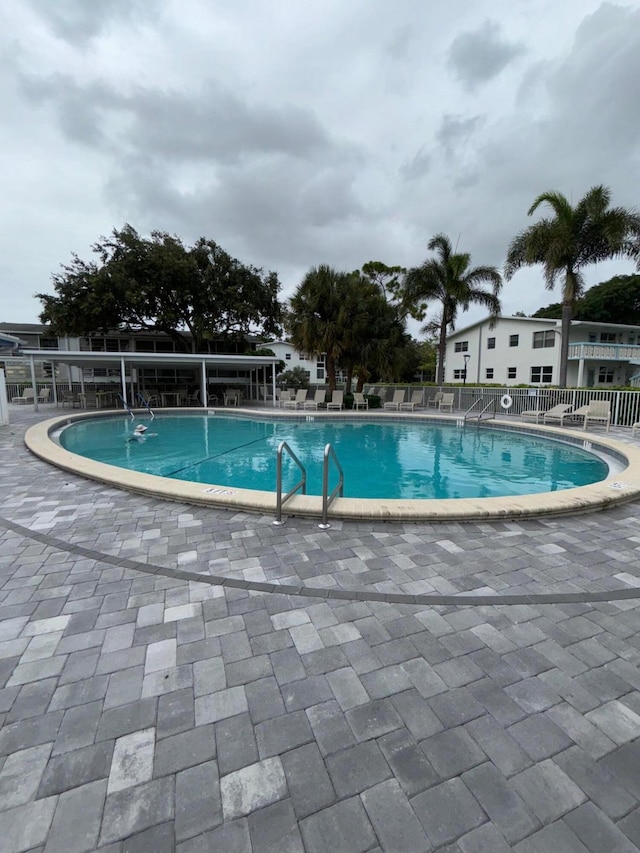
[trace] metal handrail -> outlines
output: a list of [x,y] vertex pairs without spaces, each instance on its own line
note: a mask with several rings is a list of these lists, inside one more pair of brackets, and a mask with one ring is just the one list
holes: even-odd
[[464,420],[466,421],[471,412],[473,411],[475,407],[482,403],[484,401],[480,398],[479,398],[474,401],[474,402],[464,414]]
[[480,412],[476,413],[472,416],[471,413],[478,403],[485,402],[479,397],[465,413],[464,420],[475,418],[479,423],[482,417],[489,409],[493,408],[492,416],[495,416],[497,410],[496,407],[496,399],[491,399]]
[[[276,518],[272,524],[280,526],[285,523],[282,519],[282,506],[286,501],[302,488],[302,494],[306,494],[307,473],[305,468],[286,442],[282,440],[277,449],[276,491]],[[282,454],[285,449],[291,458],[298,466],[302,473],[302,480],[290,490],[286,495],[282,496]]]
[[[344,472],[334,451],[330,443],[325,446],[324,455],[323,470],[322,507],[322,522],[317,526],[321,529],[327,529],[331,526],[328,522],[328,510],[329,506],[338,492],[341,498],[344,493]],[[329,457],[331,456],[338,470],[339,475],[339,479],[338,483],[330,495],[328,495],[329,467]]]

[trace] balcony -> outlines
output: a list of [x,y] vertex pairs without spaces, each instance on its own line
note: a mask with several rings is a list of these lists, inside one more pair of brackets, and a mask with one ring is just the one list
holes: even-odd
[[601,361],[607,360],[623,362],[640,361],[640,345],[626,344],[590,343],[570,343],[568,358],[571,360],[577,360],[582,359],[587,360],[591,359]]

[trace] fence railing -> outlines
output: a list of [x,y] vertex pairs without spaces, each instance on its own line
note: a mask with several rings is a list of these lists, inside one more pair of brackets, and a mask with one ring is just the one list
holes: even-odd
[[[459,411],[466,411],[478,400],[489,402],[495,401],[497,412],[516,417],[526,410],[546,410],[558,404],[570,404],[575,409],[588,404],[592,400],[609,400],[611,408],[611,425],[628,426],[640,421],[640,391],[609,391],[605,389],[547,389],[503,387],[483,387],[452,385],[444,386],[425,386],[425,401],[433,398],[438,391],[455,394],[455,408]],[[383,388],[390,400],[396,388],[416,389],[417,385],[388,385]],[[511,398],[511,405],[507,410],[499,404],[505,395]],[[406,392],[409,399],[410,391]]]
[[[493,387],[478,387],[470,385],[457,385],[444,386],[424,385],[425,404],[439,391],[454,393],[456,411],[467,411],[478,399],[487,403],[495,401],[497,412],[517,417],[525,410],[546,410],[557,404],[565,403],[577,408],[587,404],[592,400],[608,400],[611,405],[611,425],[630,426],[640,421],[640,391],[611,391],[604,389],[576,389]],[[378,395],[391,399],[396,389],[406,389],[406,400],[410,398],[411,391],[422,386],[418,385],[397,384],[378,387]],[[7,399],[21,396],[25,388],[32,388],[30,383],[7,383]],[[56,383],[58,401],[62,399],[63,392],[81,393],[81,383],[72,383],[71,390],[68,383]],[[92,384],[91,391],[114,391],[114,383]],[[511,406],[506,410],[499,403],[505,395],[511,398]],[[38,394],[45,388],[52,388],[52,382],[37,382]]]

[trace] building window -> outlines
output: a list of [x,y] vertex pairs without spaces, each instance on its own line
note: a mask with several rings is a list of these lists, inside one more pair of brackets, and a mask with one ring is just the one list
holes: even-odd
[[468,341],[459,341],[455,343],[454,349],[456,353],[461,352],[468,352]]
[[552,381],[553,366],[536,366],[531,368],[531,383],[551,383]]
[[40,348],[45,349],[59,349],[58,339],[51,337],[42,337],[40,343]]
[[616,333],[608,332],[601,332],[600,335],[600,342],[605,343],[615,343],[617,338],[616,337]]
[[614,380],[614,368],[607,366],[600,366],[598,374],[598,384],[612,384]]
[[494,369],[492,368],[486,368],[486,379],[489,380],[494,378]]
[[464,373],[465,373],[464,369],[454,369],[454,380],[462,380],[464,377]]
[[508,379],[516,379],[517,377],[517,368],[515,367],[508,367],[507,371],[507,375]]
[[494,337],[489,337],[487,340],[487,348],[490,349],[495,349],[496,343],[496,338]]
[[291,360],[291,356],[292,357],[290,352],[287,352],[285,355],[285,360]]
[[512,334],[514,335],[510,335],[509,342],[509,346],[512,347],[517,347],[519,344],[519,334]]
[[534,332],[533,335],[533,348],[540,348],[555,347],[555,334],[554,330],[544,330],[546,331]]

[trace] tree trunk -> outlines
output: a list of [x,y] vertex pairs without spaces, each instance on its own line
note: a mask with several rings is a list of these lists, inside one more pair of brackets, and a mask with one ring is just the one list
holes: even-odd
[[562,322],[560,358],[559,379],[559,386],[566,389],[567,381],[568,349],[573,307],[572,303],[564,301],[562,307]]
[[442,323],[440,329],[440,333],[438,349],[438,359],[437,382],[440,386],[444,384],[445,368],[446,336],[447,325],[448,325],[446,318],[443,316]]
[[345,387],[345,393],[347,394],[351,393],[351,389],[353,373],[353,367],[349,366],[347,369],[347,373]]
[[336,388],[335,363],[335,359],[333,355],[327,352],[326,357],[326,364],[327,376],[329,388],[329,392],[332,393]]

